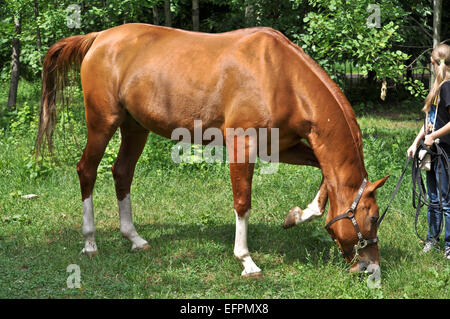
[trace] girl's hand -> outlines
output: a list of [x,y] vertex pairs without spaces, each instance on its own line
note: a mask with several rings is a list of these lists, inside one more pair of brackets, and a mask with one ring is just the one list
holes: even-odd
[[429,147],[431,147],[433,144],[435,139],[433,138],[432,134],[427,135],[425,137],[424,144]]
[[417,147],[415,143],[414,143],[408,148],[407,152],[407,156],[410,158],[413,158],[416,151]]

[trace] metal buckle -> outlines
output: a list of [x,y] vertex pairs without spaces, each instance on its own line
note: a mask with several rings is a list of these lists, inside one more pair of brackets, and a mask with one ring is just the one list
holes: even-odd
[[348,216],[346,217],[351,219],[355,217],[355,212],[354,210],[350,208],[351,209],[347,210],[346,214]]
[[361,249],[365,248],[367,245],[367,240],[363,238],[364,239],[361,239],[359,240],[357,246],[358,244],[358,250]]

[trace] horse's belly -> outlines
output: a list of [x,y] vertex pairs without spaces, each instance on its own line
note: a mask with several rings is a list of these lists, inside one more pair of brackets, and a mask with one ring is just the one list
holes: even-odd
[[219,103],[211,103],[202,99],[195,101],[190,98],[175,93],[169,96],[165,95],[156,95],[151,98],[143,98],[140,102],[130,103],[126,106],[127,110],[134,118],[138,122],[144,127],[149,130],[167,138],[171,138],[175,130],[180,129],[184,129],[188,131],[192,134],[204,131],[209,128],[214,128],[222,132],[224,124],[224,116],[223,109]]

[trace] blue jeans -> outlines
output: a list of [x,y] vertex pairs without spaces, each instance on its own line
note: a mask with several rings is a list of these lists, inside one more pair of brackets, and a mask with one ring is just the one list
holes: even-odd
[[[432,240],[439,241],[438,235],[443,221],[443,213],[445,217],[445,225],[444,230],[445,234],[444,238],[445,242],[445,247],[450,247],[450,194],[447,193],[448,189],[449,181],[443,165],[440,165],[440,175],[438,170],[438,160],[434,160],[431,166],[431,170],[426,172],[427,181],[428,198],[431,204],[428,208],[427,216],[428,218],[428,224],[429,228],[427,236],[427,240]],[[439,195],[441,191],[443,192],[442,197],[442,212],[440,209],[439,202],[440,204]],[[439,188],[439,181],[441,182],[441,186]],[[442,161],[441,157],[439,161]]]

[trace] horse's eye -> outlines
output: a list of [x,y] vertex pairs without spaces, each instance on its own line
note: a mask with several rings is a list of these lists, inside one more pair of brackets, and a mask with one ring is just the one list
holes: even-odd
[[372,224],[376,224],[378,220],[379,217],[377,216],[372,216],[370,217],[370,221]]

